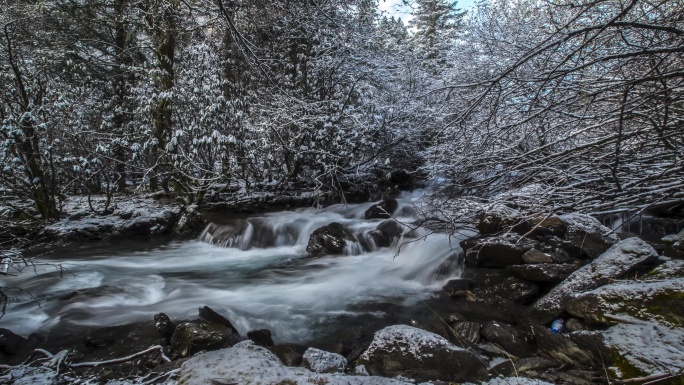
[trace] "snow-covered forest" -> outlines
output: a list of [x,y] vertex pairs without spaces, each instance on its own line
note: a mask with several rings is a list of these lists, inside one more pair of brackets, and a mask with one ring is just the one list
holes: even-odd
[[640,210],[652,204],[682,199],[684,134],[684,5],[680,0],[482,1],[466,12],[448,0],[413,0],[410,25],[380,12],[376,1],[206,0],[65,0],[31,1],[2,0],[0,18],[0,148],[2,193],[33,201],[37,217],[57,219],[64,197],[77,194],[125,194],[160,191],[190,203],[201,203],[208,193],[244,191],[323,191],[342,197],[348,194],[382,194],[398,180],[410,176],[433,184],[442,197],[474,196],[485,200],[512,201],[523,211],[609,213]]

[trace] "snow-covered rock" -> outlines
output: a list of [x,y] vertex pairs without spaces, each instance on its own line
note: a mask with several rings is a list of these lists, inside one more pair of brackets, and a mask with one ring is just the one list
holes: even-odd
[[655,261],[658,257],[656,251],[644,241],[636,237],[620,241],[596,259],[573,273],[569,277],[532,305],[526,312],[526,316],[529,320],[539,323],[548,323],[565,311],[566,302],[573,294],[580,293],[597,288],[607,283],[611,280],[621,278],[636,268]]
[[672,259],[665,257],[661,257],[661,260],[665,258],[665,262],[660,265],[656,267],[646,274],[646,277],[650,280],[664,279],[677,278],[684,278],[684,260],[680,259]]
[[684,350],[684,330],[670,328],[650,322],[643,323],[621,324],[612,327],[603,333],[603,342],[608,349],[613,352],[613,371],[620,373],[639,372],[643,375],[651,375],[681,372],[684,368],[684,359],[682,359]]
[[484,359],[471,351],[455,346],[444,338],[421,329],[403,325],[393,325],[385,328],[375,333],[374,338],[371,344],[358,360],[358,364],[364,365],[370,374],[392,377],[401,376],[421,381],[441,380],[455,382],[467,380],[478,380],[486,377],[486,364]]
[[478,221],[477,228],[480,234],[493,234],[501,231],[523,221],[523,216],[519,211],[501,204],[497,204],[484,208],[478,213]]
[[286,366],[281,363],[277,356],[265,348],[259,346],[250,341],[243,341],[230,348],[200,354],[191,358],[183,364],[179,376],[178,385],[204,385],[214,383],[239,384],[293,384],[306,385],[316,384],[339,385],[400,385],[405,383],[393,379],[369,376],[349,376],[341,374],[321,374],[312,372],[305,368],[295,368]]
[[566,310],[573,316],[599,322],[610,323],[615,323],[617,318],[625,315],[643,320],[654,321],[671,326],[684,326],[684,278],[659,281],[640,281],[626,282],[607,285],[590,291],[573,295],[566,305]]
[[581,249],[582,253],[591,258],[596,258],[618,241],[618,237],[608,228],[602,225],[598,220],[591,216],[584,214],[574,213],[558,216],[565,226],[565,231],[564,238],[574,246]]
[[303,360],[306,367],[317,373],[343,373],[345,369],[347,362],[344,356],[338,354],[325,351],[314,348],[308,348],[303,356]]

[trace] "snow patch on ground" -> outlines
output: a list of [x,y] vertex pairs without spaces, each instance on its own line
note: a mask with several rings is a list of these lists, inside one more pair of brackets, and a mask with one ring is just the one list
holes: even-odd
[[278,357],[268,350],[249,341],[243,341],[230,348],[200,354],[186,361],[182,366],[178,385],[204,385],[213,383],[240,384],[274,384],[281,383],[305,385],[317,384],[336,385],[359,385],[363,384],[382,385],[399,385],[407,383],[388,378],[369,376],[349,376],[341,374],[318,374],[304,368],[288,367],[282,364]]
[[402,354],[414,356],[418,359],[431,356],[431,351],[436,348],[442,348],[455,351],[465,350],[452,344],[444,338],[431,332],[405,325],[394,325],[385,328],[375,333],[374,339],[369,347],[360,357],[361,360],[369,360],[375,351],[379,351],[388,353],[396,351],[398,349]]
[[623,323],[609,328],[603,335],[606,346],[613,349],[633,366],[639,369],[648,375],[675,373],[684,369],[684,330],[670,328],[650,322],[640,322],[632,324]]

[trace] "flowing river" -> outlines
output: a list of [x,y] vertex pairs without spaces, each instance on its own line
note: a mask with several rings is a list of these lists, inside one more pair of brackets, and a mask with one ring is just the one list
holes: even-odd
[[[315,338],[338,319],[353,319],[360,316],[383,317],[382,311],[366,304],[389,302],[402,306],[410,306],[433,295],[448,279],[459,276],[461,272],[455,254],[459,252],[458,240],[438,234],[426,235],[426,230],[405,228],[404,235],[385,248],[375,247],[369,235],[383,220],[364,220],[364,213],[372,204],[336,205],[322,210],[310,208],[259,215],[241,220],[221,218],[196,241],[97,243],[56,249],[38,257],[36,270],[26,271],[18,277],[4,277],[1,286],[19,288],[26,291],[5,289],[10,298],[5,314],[0,320],[0,328],[6,328],[23,335],[56,327],[109,326],[152,320],[155,313],[166,312],[173,320],[197,318],[197,308],[206,305],[230,318],[242,335],[252,329],[269,328],[277,340],[283,342],[301,342]],[[342,223],[352,230],[358,241],[347,244],[345,255],[314,257],[307,254],[305,247],[313,230],[332,222]],[[404,224],[412,223],[411,197],[402,198],[395,219]]]

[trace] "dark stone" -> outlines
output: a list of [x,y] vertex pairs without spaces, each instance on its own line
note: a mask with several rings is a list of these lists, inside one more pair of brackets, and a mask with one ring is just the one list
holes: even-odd
[[297,345],[287,344],[289,345],[278,345],[273,347],[272,350],[280,359],[285,365],[294,367],[299,366],[303,363],[303,355],[307,348],[303,346]]
[[342,254],[348,241],[354,241],[355,239],[354,235],[343,225],[337,222],[333,222],[316,230],[311,234],[306,250],[309,253],[314,256],[320,256],[330,254]]
[[582,346],[580,346],[569,337],[561,333],[552,333],[548,327],[534,325],[532,328],[536,342],[541,352],[556,360],[575,365],[585,366],[600,365],[601,361],[592,351]]
[[587,326],[579,320],[575,318],[570,318],[564,323],[564,327],[567,331],[571,332],[582,331],[588,330]]
[[247,332],[247,337],[257,345],[269,348],[275,346],[271,336],[271,331],[267,329],[258,329],[260,330],[255,330]]
[[398,203],[396,199],[386,199],[370,207],[365,213],[365,219],[377,219],[390,218],[398,208]]
[[0,328],[0,351],[8,355],[14,355],[21,349],[23,345],[26,340],[25,338],[14,333],[10,329]]
[[534,301],[539,295],[540,291],[539,286],[531,282],[526,281],[516,277],[510,277],[502,282],[487,289],[484,291],[489,295],[494,295],[521,304],[528,304]]
[[188,357],[200,351],[206,351],[222,349],[230,346],[235,342],[232,330],[224,325],[215,323],[193,322],[188,322],[177,325],[170,342],[171,349],[178,355],[182,357]]
[[[573,213],[571,214],[562,215],[558,218],[563,222],[566,229],[564,236],[565,241],[570,243],[575,248],[580,249],[583,256],[589,259],[594,259],[610,248],[614,244],[618,241],[617,237],[611,230],[604,226],[597,220],[589,215]],[[573,255],[572,250],[567,248],[563,247]]]
[[[456,344],[463,347],[467,347],[477,343],[481,340],[480,325],[478,322],[457,322],[453,324],[452,323],[451,328],[457,336],[457,342]],[[458,342],[462,342],[463,340],[467,344],[459,344]]]
[[457,252],[450,255],[441,262],[430,274],[429,278],[427,278],[431,281],[440,281],[448,278],[457,275],[457,272],[461,271],[462,267],[463,254],[461,252]]
[[476,226],[479,232],[484,235],[498,233],[505,230],[511,229],[525,222],[521,214],[516,210],[503,205],[496,205],[478,214],[478,222]]
[[511,265],[516,265],[524,263],[522,257],[524,253],[536,246],[536,243],[526,238],[520,240],[516,237],[492,237],[490,238],[480,239],[473,247],[468,249],[465,254],[465,265],[468,267],[505,267]]
[[475,283],[471,280],[466,278],[457,278],[449,281],[443,286],[442,290],[446,292],[446,293],[450,295],[455,292],[460,291],[467,290],[471,290],[476,287]]
[[375,231],[371,232],[370,236],[372,237],[377,247],[387,247],[391,246],[393,242],[401,236],[404,230],[404,226],[398,222],[392,219],[384,221],[378,225]]
[[534,265],[518,265],[508,266],[506,269],[510,271],[520,278],[533,282],[558,283],[565,279],[573,272],[578,269],[578,266],[570,264],[536,264]]
[[553,256],[543,252],[536,249],[532,249],[524,253],[522,257],[524,263],[529,264],[549,264],[554,262]]
[[389,182],[397,188],[401,190],[409,190],[414,188],[414,177],[411,173],[403,169],[398,170],[394,170],[390,173],[389,178]]
[[207,225],[207,221],[201,214],[197,206],[192,206],[186,207],[182,207],[180,216],[173,230],[173,233],[178,236],[184,238],[192,238],[198,236]]
[[159,313],[154,316],[155,326],[160,336],[164,339],[167,344],[169,343],[174,331],[176,326],[171,320],[165,313]]
[[198,312],[200,318],[212,323],[214,323],[225,326],[231,330],[234,335],[238,336],[240,334],[237,330],[229,320],[225,317],[207,306],[199,308]]
[[482,327],[482,334],[487,341],[497,344],[507,352],[512,355],[520,357],[528,357],[536,352],[535,346],[528,342],[524,334],[512,326],[507,324],[495,321],[486,321]]

